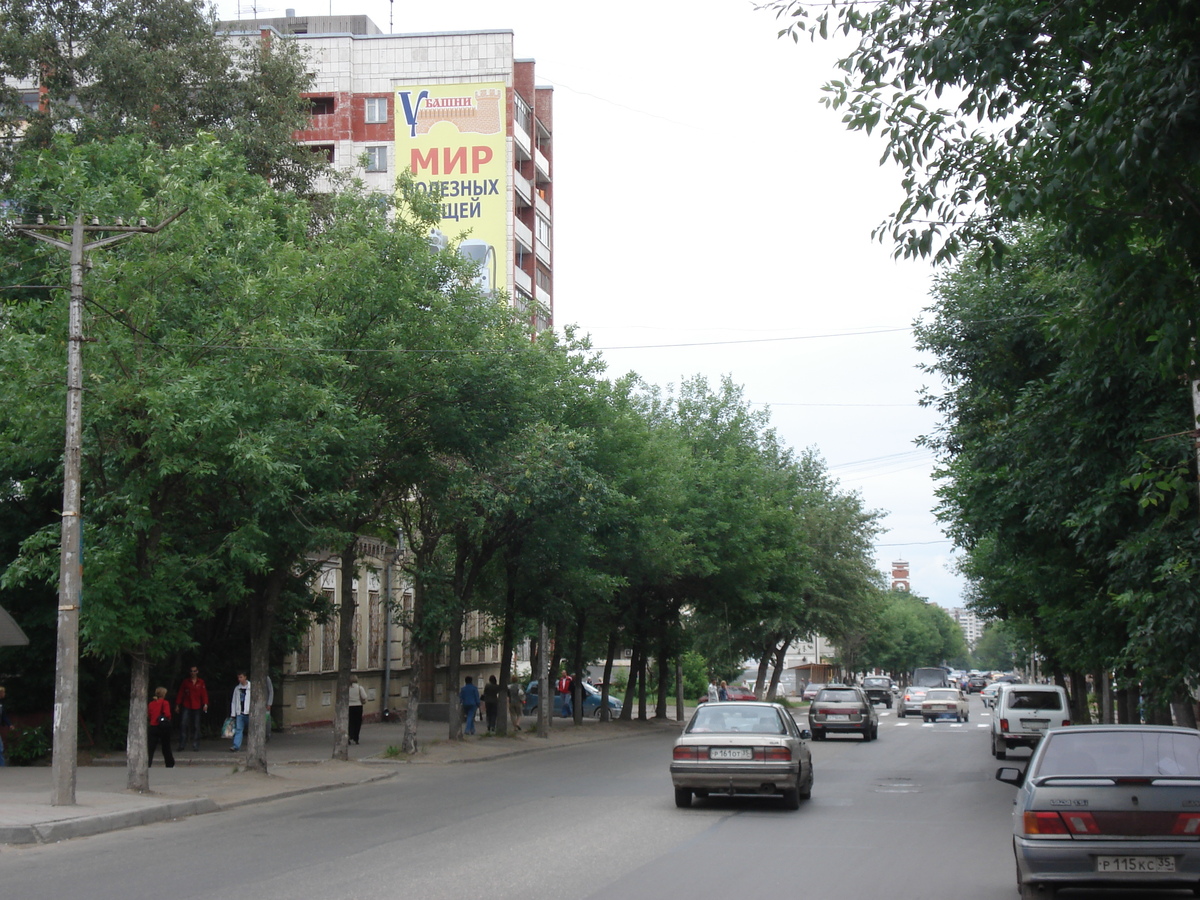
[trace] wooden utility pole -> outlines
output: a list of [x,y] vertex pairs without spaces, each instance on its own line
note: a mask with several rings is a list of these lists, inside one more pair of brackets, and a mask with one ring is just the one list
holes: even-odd
[[[181,210],[156,226],[148,226],[144,218],[135,226],[126,226],[119,219],[114,225],[101,225],[95,218],[87,225],[79,213],[71,225],[61,218],[56,226],[45,224],[40,216],[35,225],[18,225],[15,230],[19,233],[70,252],[71,271],[63,505],[62,512],[55,699],[53,715],[52,806],[75,805],[78,715],[78,636],[82,589],[81,467],[82,400],[83,278],[87,252],[128,238],[140,233],[157,233],[187,210]],[[85,234],[107,231],[107,236],[85,244]],[[69,242],[49,235],[56,232],[72,234]]]

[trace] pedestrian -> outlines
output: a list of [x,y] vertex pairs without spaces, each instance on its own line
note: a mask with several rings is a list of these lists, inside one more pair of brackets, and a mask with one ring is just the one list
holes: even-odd
[[176,712],[180,714],[180,727],[177,750],[181,752],[185,749],[188,735],[191,734],[193,751],[197,751],[201,728],[202,715],[207,713],[209,698],[204,680],[198,676],[198,666],[191,666],[189,675],[180,686],[176,699]]
[[480,704],[480,695],[478,689],[474,684],[472,676],[466,676],[464,685],[460,690],[460,698],[465,716],[465,734],[475,734],[475,716]]
[[152,766],[156,747],[161,744],[165,764],[168,769],[176,765],[172,751],[171,730],[171,705],[167,698],[167,688],[160,686],[155,689],[155,698],[148,703],[149,732],[149,759],[148,766]]
[[572,693],[573,687],[573,679],[568,674],[564,668],[557,684],[557,692],[562,695],[561,708],[561,714],[563,718],[569,718],[573,717]]
[[[5,708],[6,688],[0,684],[0,729],[7,728],[11,728],[12,724],[7,715]],[[0,767],[6,766],[6,760],[3,739],[0,735]]]
[[710,678],[707,698],[709,702],[719,702],[719,691],[715,679]]
[[367,692],[358,682],[357,675],[351,675],[349,690],[349,741],[356,745],[360,744],[360,734],[363,717],[364,705],[368,698]]
[[500,691],[496,676],[491,675],[483,691],[483,703],[485,708],[487,732],[492,735],[496,732]]
[[520,723],[523,712],[523,707],[525,696],[524,692],[519,682],[513,681],[508,687],[507,691],[509,708],[509,723],[514,729],[518,731],[522,730]]
[[234,718],[235,726],[233,742],[229,752],[237,752],[241,749],[244,735],[246,734],[250,710],[251,686],[245,671],[238,671],[237,676],[237,682],[232,693],[230,715]]
[[721,680],[718,689],[718,699],[723,702],[728,700],[728,688],[726,680]]

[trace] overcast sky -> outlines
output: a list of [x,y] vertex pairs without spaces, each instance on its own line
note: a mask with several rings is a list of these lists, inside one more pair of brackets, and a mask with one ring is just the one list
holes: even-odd
[[[775,17],[743,0],[708,0],[701,4],[611,1],[599,5],[547,0],[457,0],[436,4],[297,1],[257,6],[258,16],[367,14],[384,32],[406,33],[504,28],[513,31],[517,58],[535,58],[538,85],[554,86],[554,296],[556,325],[577,324],[603,352],[613,378],[630,370],[663,387],[700,373],[714,383],[725,374],[744,387],[747,400],[770,407],[775,428],[793,448],[815,447],[844,489],[860,493],[866,507],[885,513],[875,561],[885,573],[894,559],[910,562],[912,590],[946,607],[961,605],[962,580],[951,571],[952,549],[935,520],[931,454],[913,442],[936,426],[935,413],[917,406],[918,391],[932,379],[919,371],[911,326],[926,305],[932,270],[927,263],[894,261],[891,246],[871,239],[871,231],[901,199],[897,170],[880,166],[881,141],[844,130],[838,113],[821,105],[821,85],[836,75],[834,46],[778,39]],[[223,18],[252,17],[254,4],[227,0],[218,7]]]

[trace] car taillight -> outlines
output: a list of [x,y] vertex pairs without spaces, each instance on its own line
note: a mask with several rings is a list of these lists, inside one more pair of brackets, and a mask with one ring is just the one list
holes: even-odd
[[754,757],[758,760],[772,762],[790,762],[792,758],[791,749],[787,747],[766,747],[762,748],[756,748]]
[[1064,835],[1069,833],[1066,825],[1057,812],[1034,812],[1026,811],[1024,815],[1024,834]]
[[1071,722],[1070,719],[1064,719],[1062,722],[1062,726],[1067,727],[1065,726],[1070,726]]
[[1006,732],[1010,730],[1008,721],[1005,717],[1000,720],[1000,731]]
[[699,752],[697,747],[675,747],[673,753],[673,759],[683,761],[695,761],[699,759]]
[[1182,835],[1196,835],[1200,834],[1200,814],[1194,813],[1182,813],[1178,815],[1176,823],[1171,834]]

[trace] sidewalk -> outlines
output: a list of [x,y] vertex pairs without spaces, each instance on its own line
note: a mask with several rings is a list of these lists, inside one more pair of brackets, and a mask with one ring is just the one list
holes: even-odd
[[548,738],[537,738],[535,718],[524,717],[523,731],[512,737],[469,736],[459,743],[446,740],[447,724],[421,721],[418,730],[418,752],[411,758],[387,755],[389,747],[399,747],[403,737],[403,721],[363,724],[360,744],[349,746],[349,761],[331,760],[333,744],[329,726],[273,734],[267,747],[268,775],[240,769],[243,754],[229,752],[229,740],[203,741],[198,751],[175,752],[176,766],[166,770],[159,754],[150,770],[150,794],[128,792],[124,754],[97,759],[77,769],[76,806],[51,806],[52,772],[49,767],[0,767],[0,844],[47,843],[303,794],[392,778],[402,767],[480,762],[583,743],[678,731],[676,722],[600,722],[586,718],[580,727],[561,719],[555,719]]

